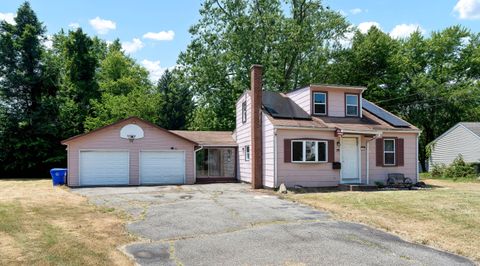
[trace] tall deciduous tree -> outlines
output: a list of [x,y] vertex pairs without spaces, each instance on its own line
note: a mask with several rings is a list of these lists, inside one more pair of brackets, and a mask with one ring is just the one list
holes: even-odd
[[14,26],[4,21],[0,22],[0,109],[1,113],[0,132],[0,162],[2,166],[0,175],[19,173],[26,175],[33,175],[38,169],[47,169],[51,162],[57,159],[55,152],[59,148],[56,120],[57,109],[54,100],[57,88],[55,80],[57,76],[55,69],[48,66],[49,60],[46,55],[42,42],[45,38],[45,29],[27,1],[18,8]]
[[217,118],[208,120],[203,126],[210,129],[232,129],[234,125],[234,108],[237,97],[248,87],[249,69],[252,64],[264,64],[264,87],[270,90],[283,91],[308,83],[322,71],[321,65],[327,63],[326,52],[328,45],[347,31],[348,24],[341,15],[322,6],[320,0],[287,0],[288,11],[284,10],[279,0],[256,0],[244,1],[206,0],[200,12],[202,16],[198,23],[190,28],[193,39],[186,51],[180,55],[179,64],[182,65],[197,100],[203,108],[195,111],[192,124],[200,124],[194,120],[204,117],[200,112],[206,108]]

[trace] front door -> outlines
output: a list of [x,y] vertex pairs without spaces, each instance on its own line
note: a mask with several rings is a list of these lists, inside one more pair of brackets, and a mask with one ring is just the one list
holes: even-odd
[[359,172],[359,151],[358,147],[359,143],[357,138],[342,138],[341,173],[341,183],[360,183]]

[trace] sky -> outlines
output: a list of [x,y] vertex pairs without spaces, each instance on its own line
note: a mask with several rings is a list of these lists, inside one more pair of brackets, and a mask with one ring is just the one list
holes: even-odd
[[[201,0],[104,0],[100,1],[90,0],[31,0],[30,4],[47,29],[47,34],[51,35],[62,29],[68,30],[80,27],[90,35],[95,35],[107,41],[112,41],[119,38],[125,51],[150,71],[151,80],[157,80],[166,68],[175,66],[177,58],[180,52],[185,50],[191,39],[188,29],[200,19],[199,11],[201,4]],[[400,1],[386,0],[324,0],[323,4],[341,13],[354,25],[365,33],[373,24],[396,38],[401,38],[418,29],[426,35],[452,25],[460,24],[475,32],[480,32],[480,0],[404,0]],[[23,0],[0,0],[0,20],[12,21],[16,11]]]

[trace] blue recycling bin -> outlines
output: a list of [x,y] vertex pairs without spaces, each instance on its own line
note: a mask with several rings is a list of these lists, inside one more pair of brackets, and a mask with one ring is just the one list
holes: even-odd
[[65,168],[54,168],[50,170],[50,173],[52,177],[52,181],[54,186],[60,185],[64,185],[65,183],[66,178],[67,174],[67,169]]

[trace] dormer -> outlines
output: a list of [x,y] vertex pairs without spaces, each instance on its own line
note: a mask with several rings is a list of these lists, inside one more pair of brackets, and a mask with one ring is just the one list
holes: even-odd
[[315,84],[307,87],[296,90],[289,93],[286,95],[308,113],[314,116],[345,117],[362,117],[362,94],[366,87],[360,87],[336,85],[319,85]]

